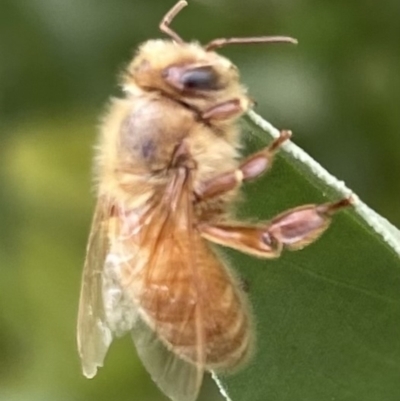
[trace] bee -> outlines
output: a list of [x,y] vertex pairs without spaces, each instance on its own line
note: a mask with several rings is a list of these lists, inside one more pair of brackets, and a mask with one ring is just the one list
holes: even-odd
[[181,0],[165,15],[160,24],[161,31],[169,36],[169,40],[150,40],[141,45],[122,77],[125,98],[113,99],[102,126],[96,161],[97,201],[88,244],[80,297],[77,340],[84,375],[90,378],[95,376],[114,338],[130,333],[142,362],[160,389],[174,401],[191,401],[196,400],[205,371],[230,372],[245,364],[254,349],[254,334],[251,310],[244,292],[235,276],[214,249],[214,244],[238,250],[255,257],[269,259],[279,257],[283,249],[298,250],[315,241],[329,226],[332,214],[351,203],[349,199],[327,204],[302,206],[286,211],[269,221],[252,224],[235,220],[229,206],[238,198],[241,184],[259,177],[270,168],[276,151],[290,136],[290,131],[285,131],[267,147],[244,159],[240,160],[240,132],[236,121],[254,105],[240,81],[238,70],[228,59],[216,53],[215,49],[231,44],[281,42],[296,43],[295,39],[283,36],[217,39],[204,46],[196,42],[186,43],[170,26],[171,21],[188,2]]

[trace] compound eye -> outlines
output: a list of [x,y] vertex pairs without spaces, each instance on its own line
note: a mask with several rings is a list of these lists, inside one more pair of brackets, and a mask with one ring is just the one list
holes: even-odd
[[182,74],[180,78],[180,82],[183,88],[189,90],[217,90],[221,88],[218,77],[215,71],[212,67],[207,66],[205,67],[200,67],[196,68],[186,71]]

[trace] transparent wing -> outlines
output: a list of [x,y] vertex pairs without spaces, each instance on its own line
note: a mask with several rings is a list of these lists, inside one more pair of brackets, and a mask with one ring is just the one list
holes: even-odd
[[153,379],[165,394],[175,401],[192,401],[196,399],[202,382],[205,364],[205,357],[202,297],[196,279],[196,267],[198,266],[197,241],[203,241],[193,230],[190,175],[186,170],[178,170],[163,193],[140,218],[141,223],[129,227],[130,222],[136,221],[129,212],[122,212],[117,240],[112,246],[113,252],[119,255],[124,255],[124,261],[119,267],[121,285],[127,297],[131,299],[136,308],[137,316],[131,331],[140,358]]
[[95,211],[90,233],[85,263],[83,271],[81,291],[79,306],[77,334],[78,349],[82,364],[83,373],[86,377],[91,378],[95,376],[98,368],[102,366],[105,355],[112,340],[112,334],[106,320],[102,296],[102,273],[104,264],[109,248],[108,231],[108,227],[110,212],[110,206],[103,200],[99,198]]
[[132,336],[139,356],[154,381],[163,392],[174,401],[196,401],[203,377],[203,370],[201,366],[194,365],[184,360],[168,349],[160,339],[158,333],[152,329],[140,318],[132,331]]

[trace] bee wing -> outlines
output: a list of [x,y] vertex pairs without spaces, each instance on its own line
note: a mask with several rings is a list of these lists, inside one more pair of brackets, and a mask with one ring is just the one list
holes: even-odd
[[[191,179],[189,172],[182,171],[176,173],[162,195],[148,210],[139,231],[129,237],[122,235],[120,241],[111,248],[118,249],[118,254],[125,255],[124,260],[130,259],[122,269],[121,282],[126,294],[137,306],[138,317],[133,326],[131,332],[138,353],[144,365],[151,375],[153,379],[165,394],[175,401],[192,401],[196,399],[202,382],[205,364],[205,344],[202,314],[202,297],[197,286],[195,270],[198,265],[196,247],[201,238],[193,229]],[[135,254],[131,251],[136,245],[139,249]]]
[[145,323],[143,319],[138,319],[137,323],[132,331],[132,336],[139,356],[143,364],[151,376],[153,380],[164,393],[174,401],[196,401],[203,378],[204,369],[202,366],[195,365],[182,359],[172,351],[167,348],[160,339],[156,331],[151,328]]
[[99,198],[95,211],[91,228],[87,249],[87,253],[83,272],[78,317],[77,337],[78,349],[82,364],[83,373],[86,377],[91,378],[95,376],[98,368],[102,366],[105,355],[112,340],[112,333],[107,323],[102,296],[102,274],[104,262],[109,249],[108,230],[108,225],[110,213],[110,208],[107,202]]
[[[88,377],[93,377],[103,361],[114,335],[119,336],[130,330],[142,362],[162,391],[174,401],[194,401],[197,397],[205,371],[205,332],[204,321],[207,298],[206,278],[202,269],[206,266],[218,269],[219,263],[204,243],[198,232],[193,229],[192,182],[190,173],[183,169],[179,169],[162,192],[158,192],[140,208],[133,210],[126,210],[123,205],[113,204],[100,200],[97,206],[90,236],[86,261],[84,268],[78,322],[78,343],[84,374]],[[208,323],[212,322],[212,317],[208,316]]]

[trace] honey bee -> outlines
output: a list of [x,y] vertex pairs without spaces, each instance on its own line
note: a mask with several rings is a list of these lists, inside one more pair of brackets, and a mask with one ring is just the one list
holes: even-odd
[[282,36],[217,39],[205,46],[185,42],[170,28],[170,22],[188,2],[181,0],[161,20],[160,29],[172,39],[150,40],[141,45],[122,78],[122,87],[126,95],[121,99],[114,99],[103,122],[96,160],[97,204],[91,229],[83,275],[79,308],[77,340],[84,375],[90,378],[96,375],[114,338],[130,332],[141,360],[161,390],[174,401],[196,400],[205,371],[229,372],[244,364],[251,357],[254,341],[252,315],[245,295],[235,276],[215,251],[213,243],[267,259],[279,257],[283,249],[297,250],[315,241],[329,225],[332,213],[350,204],[350,199],[319,205],[308,205],[288,210],[269,221],[255,224],[235,221],[228,208],[237,199],[241,183],[257,178],[269,168],[280,145],[290,137],[290,131],[285,131],[267,147],[243,160],[239,158],[240,132],[236,122],[253,104],[240,80],[237,68],[226,58],[213,51],[228,44],[279,42],[296,43],[295,39]]

